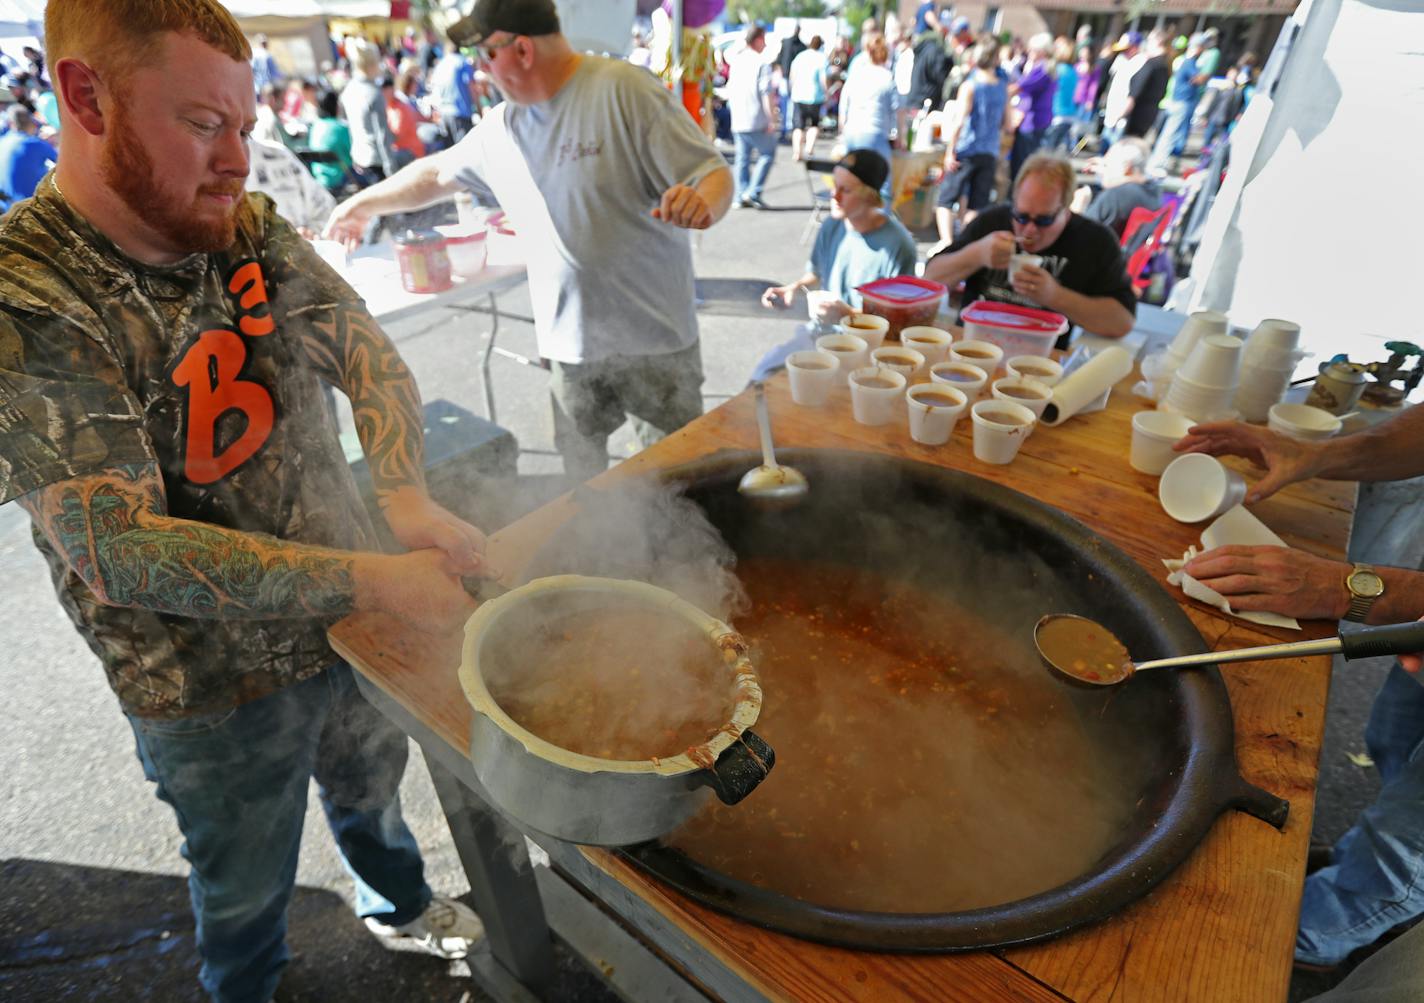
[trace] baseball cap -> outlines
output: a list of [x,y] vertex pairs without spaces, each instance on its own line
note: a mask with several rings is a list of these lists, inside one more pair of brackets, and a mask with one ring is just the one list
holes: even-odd
[[474,47],[496,32],[503,31],[514,35],[537,36],[557,33],[562,30],[554,0],[478,0],[469,14],[449,27],[447,33],[451,41],[460,48]]
[[841,160],[836,163],[835,167],[845,169],[870,188],[878,191],[884,183],[889,173],[889,166],[883,156],[874,150],[866,149],[856,149],[848,152]]
[[951,27],[952,32],[956,34],[961,34],[970,31],[970,22],[968,18],[962,16],[955,19]]

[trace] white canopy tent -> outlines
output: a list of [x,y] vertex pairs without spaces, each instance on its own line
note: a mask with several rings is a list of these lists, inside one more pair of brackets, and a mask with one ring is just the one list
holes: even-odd
[[1230,170],[1212,209],[1192,271],[1190,308],[1225,310],[1235,326],[1249,328],[1268,316],[1299,321],[1304,347],[1316,356],[1297,375],[1340,352],[1359,362],[1383,361],[1389,354],[1382,342],[1399,339],[1424,344],[1424,324],[1420,323],[1419,251],[1414,237],[1424,226],[1424,191],[1413,181],[1424,145],[1424,87],[1424,6],[1414,0],[1304,0],[1287,26],[1262,76],[1262,85],[1233,134]]

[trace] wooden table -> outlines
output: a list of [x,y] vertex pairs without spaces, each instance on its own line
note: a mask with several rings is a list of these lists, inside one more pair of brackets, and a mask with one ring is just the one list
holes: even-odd
[[[718,996],[791,1000],[1124,1000],[1277,1001],[1286,997],[1309,833],[1331,660],[1319,657],[1282,662],[1238,663],[1222,667],[1235,714],[1237,754],[1244,779],[1291,801],[1290,817],[1283,833],[1240,812],[1223,815],[1187,862],[1144,898],[1109,920],[1043,944],[967,954],[909,957],[831,948],[767,932],[701,907],[603,850],[558,854],[598,896]],[[970,422],[963,419],[946,447],[922,447],[909,440],[904,422],[876,429],[857,425],[850,418],[848,391],[839,388],[826,409],[801,409],[791,402],[783,374],[769,383],[768,396],[779,445],[880,451],[967,471],[1049,502],[1114,542],[1163,583],[1167,574],[1159,558],[1180,555],[1203,528],[1174,523],[1156,502],[1156,478],[1134,472],[1127,464],[1131,414],[1147,406],[1127,393],[1134,377],[1117,387],[1107,410],[1036,431],[1012,465],[994,468],[972,458]],[[332,632],[333,642],[382,693],[439,740],[442,758],[453,764],[468,746],[470,712],[456,680],[460,640],[423,637],[382,616],[362,615],[342,621]],[[1343,560],[1355,498],[1354,484],[1313,482],[1292,487],[1255,507],[1255,513],[1291,545]],[[755,449],[756,435],[750,395],[742,394],[594,481],[596,485],[647,474],[726,448]],[[1182,605],[1210,646],[1224,648],[1330,635],[1335,624],[1309,621],[1299,633],[1260,628],[1186,599]],[[497,565],[511,571],[576,510],[565,496],[495,535],[490,548]]]

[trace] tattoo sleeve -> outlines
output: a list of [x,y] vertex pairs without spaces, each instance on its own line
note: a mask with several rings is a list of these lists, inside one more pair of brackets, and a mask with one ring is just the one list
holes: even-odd
[[118,467],[103,473],[56,483],[26,495],[19,501],[55,548],[103,603],[192,617],[276,619],[343,615],[353,610],[355,589],[351,554],[167,516],[163,484],[155,464]]
[[342,306],[311,317],[312,334],[303,343],[308,359],[335,385],[343,389],[351,402],[356,428],[371,470],[379,501],[402,487],[414,486],[424,491],[422,407],[417,385],[396,348],[377,323],[364,309]]

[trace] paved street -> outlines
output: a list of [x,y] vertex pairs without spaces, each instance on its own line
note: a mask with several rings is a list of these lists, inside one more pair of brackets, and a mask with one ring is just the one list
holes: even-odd
[[[154,798],[134,758],[132,737],[97,664],[56,603],[44,566],[30,544],[27,517],[13,504],[0,509],[0,562],[6,586],[0,598],[0,647],[12,653],[3,672],[0,730],[7,736],[0,772],[0,998],[12,1001],[87,1000],[199,1000],[180,840],[169,809]],[[776,212],[735,211],[718,227],[694,238],[701,294],[706,407],[711,408],[740,390],[760,353],[791,334],[792,319],[762,310],[756,300],[769,282],[791,280],[802,271],[807,247],[798,242],[810,207],[804,176],[783,149],[765,197]],[[296,958],[276,999],[283,1001],[387,1000],[436,1001],[476,999],[460,965],[381,949],[344,906],[350,887],[313,796],[299,871],[290,939]],[[390,330],[419,381],[425,400],[443,399],[479,414],[477,383],[478,316],[454,310],[400,324]],[[1363,747],[1358,733],[1381,668],[1352,668],[1339,674],[1332,693],[1333,724],[1324,757],[1327,785],[1316,830],[1333,838],[1373,793],[1374,775],[1345,758]],[[518,468],[540,490],[559,469],[547,412],[545,372],[495,360],[499,423],[515,434],[522,449]],[[417,751],[403,789],[407,817],[427,853],[430,881],[437,889],[463,894],[465,884]],[[592,976],[567,962],[558,994],[562,999],[602,999]],[[513,323],[503,330],[500,344],[526,355],[535,354],[530,325]],[[501,300],[505,310],[528,317],[527,293],[522,290]],[[614,455],[627,455],[634,443],[626,426],[611,440]],[[648,262],[648,282],[657,283],[657,262]]]

